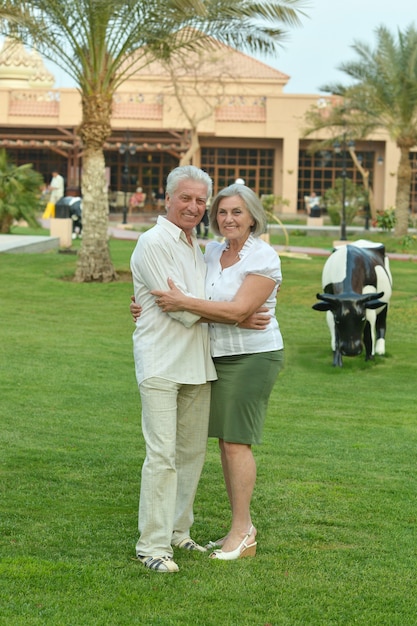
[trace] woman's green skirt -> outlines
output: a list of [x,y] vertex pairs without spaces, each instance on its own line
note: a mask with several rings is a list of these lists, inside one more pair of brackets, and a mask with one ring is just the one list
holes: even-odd
[[269,398],[278,374],[283,367],[284,351],[279,350],[268,352],[218,357],[213,358],[219,379],[212,383],[209,431],[209,436],[222,439],[228,442],[247,444],[257,444],[261,443],[264,422]]

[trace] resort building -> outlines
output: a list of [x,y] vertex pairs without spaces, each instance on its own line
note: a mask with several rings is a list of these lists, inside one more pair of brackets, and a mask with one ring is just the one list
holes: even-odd
[[[224,46],[214,46],[206,55],[193,54],[170,68],[155,62],[138,70],[117,92],[113,102],[112,133],[104,147],[107,182],[113,211],[122,206],[124,193],[133,193],[139,185],[146,195],[147,209],[152,210],[152,202],[170,170],[190,157],[192,163],[205,169],[213,178],[215,191],[240,177],[259,194],[273,194],[284,199],[283,210],[287,215],[305,211],[305,197],[313,193],[320,197],[345,170],[348,177],[359,184],[362,179],[346,148],[338,151],[331,149],[310,155],[308,148],[312,140],[303,138],[306,111],[315,104],[325,109],[332,106],[332,97],[321,94],[285,94],[284,89],[291,77],[251,57]],[[78,91],[70,88],[54,89],[54,78],[46,69],[40,56],[6,39],[0,52],[0,143],[17,164],[31,162],[48,184],[52,171],[57,170],[65,177],[68,195],[78,195],[83,162],[83,147],[77,135],[77,128],[81,120],[81,103]],[[369,173],[377,211],[394,206],[399,150],[386,135],[380,133],[370,139],[356,143],[355,151],[362,165]],[[410,205],[417,212],[417,173],[416,152],[409,152],[414,174]]]

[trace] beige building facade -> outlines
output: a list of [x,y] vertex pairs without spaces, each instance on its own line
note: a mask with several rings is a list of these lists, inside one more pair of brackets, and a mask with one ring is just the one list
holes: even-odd
[[[117,91],[113,102],[112,133],[104,147],[107,180],[115,211],[122,202],[122,196],[141,186],[146,194],[149,211],[159,189],[164,186],[167,174],[174,167],[187,160],[205,169],[213,178],[215,191],[240,177],[259,194],[274,194],[285,200],[283,212],[293,214],[305,211],[304,197],[314,192],[320,197],[345,170],[348,177],[360,185],[362,177],[349,156],[331,149],[311,155],[308,150],[311,140],[303,139],[304,117],[310,105],[332,106],[332,99],[321,94],[299,95],[283,93],[290,77],[253,58],[223,46],[218,46],[202,57],[196,53],[170,68],[155,62],[142,68]],[[68,196],[79,192],[82,170],[83,148],[76,132],[81,119],[80,95],[76,89],[53,89],[54,80],[38,55],[12,45],[6,40],[0,53],[0,147],[4,147],[17,164],[31,162],[48,183],[53,170],[58,170],[65,177]],[[369,171],[377,211],[394,206],[399,151],[386,135],[381,134],[356,144],[355,151],[364,168]],[[414,153],[409,153],[415,172],[410,203],[413,211],[417,211],[417,164]]]

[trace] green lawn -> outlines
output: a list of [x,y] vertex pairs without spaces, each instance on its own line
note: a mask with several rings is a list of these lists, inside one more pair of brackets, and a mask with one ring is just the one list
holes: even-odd
[[[387,355],[366,363],[363,356],[344,360],[343,369],[333,369],[329,338],[324,314],[311,310],[319,285],[324,258],[300,259],[282,256],[284,281],[279,297],[278,314],[286,346],[286,368],[277,381],[270,404],[262,447],[257,447],[258,477],[252,515],[258,530],[258,556],[230,563],[211,561],[203,554],[176,552],[180,573],[167,576],[148,571],[131,559],[137,538],[137,507],[144,448],[140,427],[140,400],[134,376],[131,339],[133,328],[128,309],[131,283],[77,284],[70,282],[77,257],[53,252],[40,255],[0,254],[1,368],[1,398],[0,625],[107,626],[147,625],[158,626],[335,626],[417,626],[416,572],[417,568],[416,390],[417,370],[417,263],[392,260],[394,290],[388,322]],[[228,526],[229,516],[216,442],[210,440],[205,468],[196,500],[193,536],[199,542],[217,539]],[[111,241],[112,255],[118,271],[127,272],[134,242]]]

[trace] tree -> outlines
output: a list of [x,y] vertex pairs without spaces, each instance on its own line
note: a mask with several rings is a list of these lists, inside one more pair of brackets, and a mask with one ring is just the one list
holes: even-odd
[[[195,50],[192,54],[180,52],[163,63],[165,69],[170,78],[170,90],[175,97],[182,115],[188,122],[190,133],[190,146],[180,160],[180,165],[189,165],[200,146],[199,139],[199,128],[203,121],[211,116],[214,109],[222,103],[225,93],[225,79],[231,76],[227,67],[227,50],[215,41],[207,39],[207,45],[205,49]],[[216,81],[213,80],[213,66],[216,67],[217,72]],[[194,105],[197,98],[199,102],[199,106]]]
[[363,187],[372,219],[376,223],[377,217],[373,191],[369,181],[370,172],[364,168],[355,151],[355,141],[351,138],[360,139],[359,135],[354,135],[357,130],[347,126],[344,106],[337,98],[330,101],[323,99],[319,106],[313,106],[307,112],[305,118],[309,126],[304,131],[304,136],[307,136],[321,129],[325,128],[328,132],[329,137],[325,139],[317,139],[312,142],[309,147],[309,152],[313,153],[333,148],[336,144],[343,145],[343,147],[349,154],[355,166],[361,175],[362,179]]
[[74,79],[81,95],[82,119],[78,132],[83,146],[83,169],[82,184],[83,206],[83,240],[77,262],[75,280],[80,282],[113,280],[117,277],[110,256],[107,238],[108,208],[104,182],[104,143],[111,133],[112,100],[116,90],[127,79],[155,58],[168,60],[176,49],[204,49],[206,35],[213,35],[221,42],[249,51],[271,53],[276,51],[284,34],[282,27],[300,24],[302,0],[272,0],[266,1],[230,0],[73,0],[67,3],[60,0],[3,0],[0,7],[12,6],[19,21],[18,33],[25,43],[32,45],[46,58],[56,63]]
[[[359,211],[363,210],[368,200],[367,193],[347,177],[343,182],[343,178],[337,178],[332,188],[327,189],[324,195],[324,199],[328,214],[333,225],[340,225],[342,220],[342,197],[344,197],[345,205],[345,210],[346,224],[351,225]],[[342,192],[343,185],[346,189]]]
[[[190,145],[180,160],[180,165],[186,165],[192,163],[194,156],[200,147],[199,136],[204,121],[212,116],[215,109],[221,106],[226,102],[228,85],[236,80],[236,59],[230,47],[220,44],[218,40],[206,36],[204,49],[183,52],[179,50],[169,59],[162,63],[163,68],[170,80],[167,90],[169,94],[174,96],[179,109],[180,117],[179,126],[185,119],[189,129]],[[242,83],[239,94],[242,101],[253,94]]]
[[34,227],[38,227],[37,217],[40,207],[41,188],[44,181],[41,175],[32,169],[32,164],[25,164],[18,167],[9,160],[6,152],[3,148],[0,152],[0,233],[5,234],[10,233],[13,222],[21,219],[26,221],[30,225]]
[[319,106],[309,112],[307,119],[310,126],[306,134],[326,127],[331,132],[338,128],[341,136],[344,132],[352,139],[363,139],[376,131],[384,129],[400,150],[400,156],[397,173],[395,236],[402,236],[408,233],[409,203],[411,183],[410,149],[417,145],[417,32],[413,26],[409,26],[402,33],[399,29],[397,39],[383,25],[376,29],[377,44],[373,51],[367,44],[356,41],[352,47],[358,56],[357,60],[341,64],[338,69],[346,73],[352,80],[351,85],[333,84],[325,85],[320,89],[341,97],[335,103],[329,115],[324,115]]

